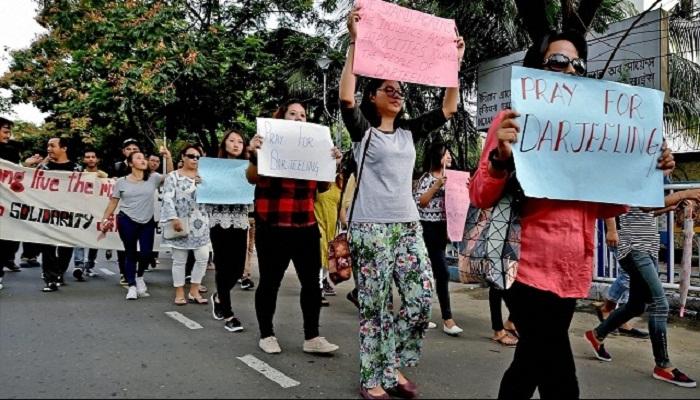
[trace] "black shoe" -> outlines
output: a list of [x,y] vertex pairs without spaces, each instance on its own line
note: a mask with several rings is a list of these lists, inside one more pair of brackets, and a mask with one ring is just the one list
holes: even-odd
[[243,331],[243,328],[241,322],[235,317],[233,317],[233,318],[225,322],[225,324],[224,329],[225,329],[230,332],[239,332]]
[[53,292],[58,290],[58,285],[55,283],[54,282],[50,282],[49,284],[48,282],[42,290],[44,292]]
[[360,307],[359,302],[355,294],[355,293],[354,289],[353,291],[349,292],[346,297],[348,301],[352,302],[355,306],[355,307],[359,309]]
[[22,258],[20,265],[23,268],[33,268],[38,267],[41,265],[37,260],[36,258],[32,258],[26,259],[27,258]]
[[255,286],[252,280],[248,278],[245,278],[240,281],[241,289],[244,290],[249,290],[254,288]]
[[334,288],[330,283],[327,278],[324,278],[323,283],[323,289],[322,289],[325,296],[336,296],[336,292]]
[[649,338],[649,333],[635,328],[630,329],[618,328],[618,331],[621,335],[639,339],[645,339]]
[[22,269],[13,262],[8,262],[4,267],[9,269],[12,272],[18,272]]
[[79,282],[83,282],[85,281],[84,274],[83,270],[80,268],[75,268],[72,273],[74,278]]
[[218,303],[214,300],[218,300],[218,295],[215,291],[210,297],[210,303],[212,307],[212,315],[215,320],[223,320],[224,318],[223,314],[218,308]]
[[61,274],[61,276],[57,277],[56,283],[58,287],[65,286],[67,286],[64,280],[64,278]]

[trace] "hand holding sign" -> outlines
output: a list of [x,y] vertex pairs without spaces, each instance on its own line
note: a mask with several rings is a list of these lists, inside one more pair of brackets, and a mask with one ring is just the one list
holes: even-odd
[[303,122],[279,119],[257,118],[257,136],[261,138],[260,146],[257,152],[259,174],[264,176],[333,182],[336,174],[336,161],[332,151],[334,147],[328,127]]
[[[516,145],[512,146],[518,179],[526,195],[530,197],[633,205],[643,207],[660,207],[664,205],[662,171],[656,168],[673,168],[672,156],[663,150],[662,138],[663,126],[663,92],[651,89],[533,69],[513,67],[511,82],[512,104],[522,115],[518,118],[520,128]],[[503,134],[503,150],[507,153],[507,130],[516,128],[509,125],[498,131]]]

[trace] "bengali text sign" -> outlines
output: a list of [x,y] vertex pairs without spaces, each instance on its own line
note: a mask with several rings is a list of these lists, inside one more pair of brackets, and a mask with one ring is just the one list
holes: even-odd
[[254,196],[254,185],[249,184],[245,175],[249,162],[245,160],[210,158],[200,158],[198,170],[202,180],[197,189],[197,202],[204,204],[252,204]]
[[257,134],[263,138],[262,148],[258,150],[258,171],[261,176],[278,177],[331,182],[335,180],[336,170],[336,163],[332,155],[333,144],[328,127],[310,123],[279,119],[257,118]]
[[663,206],[663,175],[657,167],[657,160],[662,151],[663,131],[663,92],[657,90],[521,67],[512,67],[511,88],[513,108],[521,114],[518,120],[520,127],[518,142],[513,145],[517,177],[528,197],[587,201],[650,207]]
[[358,0],[357,4],[360,8],[361,20],[359,24],[355,47],[353,70],[356,75],[443,87],[457,87],[459,62],[456,44],[457,31],[454,20],[440,18],[380,0]]
[[470,201],[468,185],[470,176],[468,172],[457,171],[453,170],[445,170],[445,175],[447,179],[445,185],[445,204],[447,223],[448,236],[451,241],[456,242],[461,241],[463,237],[468,209],[469,209]]

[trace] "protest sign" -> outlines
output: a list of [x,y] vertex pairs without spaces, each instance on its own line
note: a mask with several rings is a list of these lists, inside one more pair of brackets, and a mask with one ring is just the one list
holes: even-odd
[[249,184],[245,175],[249,162],[245,160],[210,158],[200,158],[198,168],[198,172],[202,179],[201,183],[197,186],[197,202],[203,204],[252,204],[254,196],[254,185]]
[[447,179],[445,185],[445,204],[448,236],[450,240],[454,242],[461,241],[463,237],[467,214],[470,203],[468,184],[470,175],[466,172],[451,170],[445,170],[445,175]]
[[331,182],[335,180],[336,170],[336,163],[332,155],[333,144],[328,127],[303,122],[279,119],[257,118],[257,134],[263,138],[262,148],[258,150],[258,173],[263,176],[278,177]]
[[511,88],[513,108],[521,114],[518,120],[520,131],[517,142],[513,146],[513,150],[518,179],[526,195],[531,197],[567,200],[577,200],[647,207],[659,207],[664,205],[663,180],[662,172],[655,167],[662,150],[664,92],[656,90],[553,72],[517,67],[512,67]]
[[[105,235],[101,233],[101,219],[111,196],[115,180],[97,178],[95,173],[81,172],[47,171],[23,167],[0,159],[0,239],[22,242],[49,244],[59,246],[122,250],[123,246],[117,230],[116,219],[112,218],[113,226]],[[157,230],[153,249],[160,248],[160,235]],[[155,208],[157,222],[159,214],[159,203]]]
[[[592,31],[587,34],[588,47],[587,76],[597,78],[667,91],[668,87],[668,50],[669,44],[668,17],[666,11],[659,9],[648,12],[640,21],[635,23],[637,16],[611,24],[601,33]],[[479,64],[478,76],[476,120],[477,130],[487,130],[493,119],[501,109],[511,108],[510,91],[510,66],[523,64],[525,50],[502,57],[485,61]],[[604,75],[603,70],[614,49],[618,50]]]
[[361,21],[358,25],[358,31],[355,46],[353,71],[356,75],[443,87],[457,87],[459,63],[456,44],[457,32],[454,20],[440,18],[380,0],[358,0],[357,4],[360,8]]

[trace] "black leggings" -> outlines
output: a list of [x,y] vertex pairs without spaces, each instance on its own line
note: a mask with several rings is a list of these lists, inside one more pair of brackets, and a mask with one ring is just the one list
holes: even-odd
[[569,339],[568,331],[576,307],[576,299],[559,297],[553,293],[544,291],[516,282],[510,289],[505,299],[510,309],[520,337],[515,352],[513,362],[505,373],[500,386],[499,399],[516,399],[531,398],[537,388],[542,399],[579,399],[579,391],[574,360]]
[[441,309],[442,319],[447,320],[452,319],[452,316],[449,293],[449,273],[445,257],[445,249],[448,242],[447,233],[447,225],[446,221],[440,221],[436,222],[428,221],[421,221],[423,229],[423,235],[430,259],[436,286],[436,290]]
[[[496,288],[492,286],[489,289],[489,303],[492,328],[495,331],[499,331],[504,330],[504,326],[502,312],[502,301],[507,294],[507,292]],[[512,321],[510,314],[507,320]],[[507,301],[505,306],[508,306]]]
[[316,224],[309,227],[296,227],[292,228],[272,226],[256,220],[256,245],[258,257],[260,280],[255,296],[256,314],[259,326],[261,338],[274,336],[273,321],[278,293],[283,278],[291,260],[293,261],[301,286],[300,300],[304,323],[304,333],[306,341],[319,336],[319,322],[321,303],[321,291],[319,280],[321,266],[320,253],[320,231]]
[[235,316],[231,306],[231,297],[230,292],[240,277],[242,276],[247,254],[248,229],[224,228],[218,225],[210,229],[210,234],[214,255],[216,289],[219,302],[217,307],[222,313],[225,319]]

